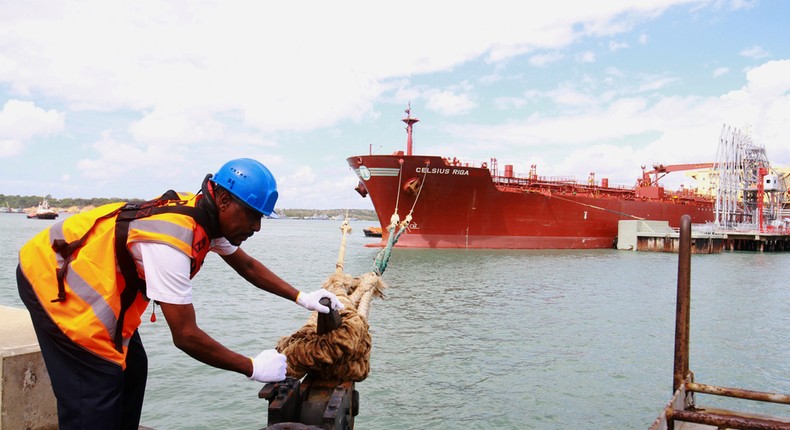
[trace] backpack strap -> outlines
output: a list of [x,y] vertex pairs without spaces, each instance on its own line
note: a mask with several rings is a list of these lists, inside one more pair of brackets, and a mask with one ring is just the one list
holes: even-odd
[[56,269],[56,275],[58,283],[58,296],[50,302],[62,302],[66,300],[65,287],[65,278],[72,259],[76,251],[83,246],[88,236],[93,230],[99,221],[108,218],[112,217],[119,213],[122,208],[119,208],[96,219],[89,229],[83,235],[80,239],[72,242],[67,242],[62,239],[57,239],[53,241],[52,246],[53,251],[60,255],[64,261],[60,268]]
[[[136,205],[127,205],[122,207],[115,223],[115,253],[125,284],[124,290],[121,294],[121,308],[115,335],[115,346],[118,351],[122,351],[123,337],[122,333],[125,315],[136,299],[138,290],[147,301],[146,292],[146,281],[139,276],[132,256],[127,246],[128,236],[131,221],[163,213],[175,213],[190,216],[208,232],[213,231],[215,228],[209,215],[206,211],[196,207],[186,206],[175,191],[169,190],[159,198]],[[178,203],[175,205],[169,205],[174,202]]]

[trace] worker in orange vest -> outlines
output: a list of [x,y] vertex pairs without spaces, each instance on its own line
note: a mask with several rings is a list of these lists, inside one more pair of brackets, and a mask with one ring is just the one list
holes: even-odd
[[258,288],[293,301],[307,309],[327,313],[331,310],[318,301],[329,297],[332,309],[344,308],[335,295],[323,289],[306,294],[299,291],[238,246],[260,229],[262,216],[272,216],[278,195],[275,178],[264,165],[255,160],[244,158],[228,161],[213,175],[207,175],[198,194],[181,194],[169,191],[159,198],[142,204],[114,203],[66,218],[38,234],[20,249],[17,276],[19,294],[30,313],[57,400],[60,429],[138,429],[147,377],[147,357],[137,329],[150,299],[159,305],[170,329],[174,344],[193,358],[212,366],[240,373],[255,381],[270,382],[284,380],[287,358],[273,349],[265,350],[252,358],[230,350],[204,332],[197,324],[192,299],[192,278],[196,275],[209,251],[216,252],[241,276]]

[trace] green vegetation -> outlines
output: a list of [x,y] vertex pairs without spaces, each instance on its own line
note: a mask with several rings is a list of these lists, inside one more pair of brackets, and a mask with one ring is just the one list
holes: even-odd
[[293,218],[310,218],[314,217],[319,218],[333,218],[340,219],[344,218],[347,214],[349,218],[355,218],[359,220],[369,220],[374,221],[378,219],[375,212],[372,210],[356,209],[332,209],[326,210],[304,209],[287,209],[275,208],[276,213],[282,217]]
[[51,195],[43,196],[30,196],[8,195],[0,194],[0,206],[6,207],[14,209],[20,208],[22,209],[37,206],[45,197],[51,207],[58,208],[67,208],[75,206],[79,207],[92,206],[99,206],[105,204],[124,201],[138,203],[145,200],[139,199],[107,198],[93,198],[89,199],[79,198],[74,198],[54,199]]
[[[37,206],[45,197],[51,207],[55,208],[64,209],[75,207],[82,208],[88,206],[98,206],[110,203],[123,201],[135,203],[139,203],[145,201],[141,199],[107,198],[92,198],[88,199],[80,198],[71,198],[55,199],[51,195],[43,196],[30,196],[8,195],[0,194],[0,207],[14,209],[25,209]],[[353,209],[334,209],[326,210],[304,209],[285,209],[277,208],[276,211],[281,217],[296,218],[337,218],[342,219],[347,213],[350,218],[355,218],[361,220],[369,220],[373,221],[377,220],[375,212],[371,210]]]

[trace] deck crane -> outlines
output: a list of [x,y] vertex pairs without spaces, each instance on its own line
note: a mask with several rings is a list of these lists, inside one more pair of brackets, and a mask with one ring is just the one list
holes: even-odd
[[713,168],[714,163],[690,163],[688,164],[675,164],[671,165],[655,164],[652,171],[646,171],[644,166],[642,166],[642,178],[638,181],[638,185],[643,187],[658,186],[658,181],[671,172],[693,170]]

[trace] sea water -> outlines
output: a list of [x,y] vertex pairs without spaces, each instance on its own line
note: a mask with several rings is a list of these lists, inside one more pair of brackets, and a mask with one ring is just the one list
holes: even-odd
[[[360,408],[354,424],[356,429],[646,429],[659,414],[672,394],[675,307],[678,254],[601,250],[437,250],[395,248],[383,277],[388,286],[384,299],[374,299],[369,317],[373,342],[370,376],[355,385],[360,394]],[[790,253],[727,252],[716,255],[692,255],[691,369],[700,383],[790,394]],[[149,307],[140,330],[149,356],[150,368],[142,424],[158,429],[259,429],[267,426],[267,401],[256,396],[263,384],[199,363],[174,347],[164,317],[152,324]],[[253,356],[300,328],[310,314],[295,304],[253,288],[214,255],[210,255],[195,281],[194,300],[199,327],[229,348]],[[340,242],[340,221],[265,220],[261,230],[242,247],[296,287],[307,292],[318,288],[335,269]],[[0,304],[21,307],[14,280],[18,249],[27,239],[56,221],[30,220],[18,214],[0,214]],[[378,249],[364,246],[378,241],[361,233],[372,222],[354,221],[346,249],[345,272],[356,276],[371,271]],[[789,416],[788,407],[698,395],[697,403]]]

